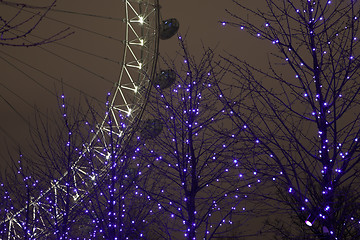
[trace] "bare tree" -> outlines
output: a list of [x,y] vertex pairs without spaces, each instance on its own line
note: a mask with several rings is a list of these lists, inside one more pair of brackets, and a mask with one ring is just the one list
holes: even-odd
[[[29,169],[22,161],[22,156],[20,155],[18,161],[13,164],[12,170],[7,172],[7,175],[2,177],[1,182],[1,211],[0,235],[2,239],[30,239],[36,232],[36,223],[33,218],[33,209],[30,205],[31,199],[39,193],[38,180],[31,176]],[[22,209],[16,221],[12,218],[12,212]]]
[[[11,157],[14,164],[15,173],[6,175],[6,181],[5,186],[9,200],[12,204],[1,209],[7,212],[6,218],[2,219],[2,224],[6,238],[17,239],[30,239],[44,237],[52,239],[59,239],[68,237],[72,232],[82,208],[77,207],[76,196],[76,186],[74,180],[75,175],[73,169],[74,164],[79,158],[83,143],[89,135],[84,134],[82,125],[85,125],[85,116],[80,108],[71,107],[67,107],[63,94],[59,101],[60,110],[59,114],[54,113],[46,115],[36,114],[36,123],[31,130],[32,141],[30,144],[32,151],[28,151],[20,154],[19,157]],[[19,229],[23,229],[24,234],[20,234]]]
[[[1,193],[4,198],[1,208],[1,233],[4,239],[30,239],[37,238],[58,239],[77,238],[106,239],[151,239],[150,228],[155,215],[150,210],[154,202],[149,201],[148,196],[140,193],[136,182],[139,178],[143,181],[149,177],[141,173],[146,164],[136,160],[137,150],[137,140],[128,145],[124,145],[124,135],[108,134],[106,145],[96,144],[106,136],[96,133],[98,118],[100,114],[89,105],[89,109],[85,112],[78,106],[68,105],[63,94],[59,99],[60,114],[55,114],[51,120],[41,117],[37,119],[36,129],[32,129],[32,145],[33,151],[22,155],[13,175],[7,175]],[[108,122],[109,130],[113,127],[109,116]]]
[[221,96],[216,87],[227,72],[217,67],[213,51],[206,48],[198,60],[188,52],[188,48],[179,36],[180,51],[172,61],[164,60],[163,68],[154,81],[155,91],[150,97],[145,115],[147,119],[143,123],[139,138],[146,140],[139,153],[148,164],[148,174],[152,177],[146,182],[139,182],[140,188],[157,203],[155,211],[161,216],[157,236],[161,239],[209,239],[230,236],[230,230],[239,229],[238,239],[246,230],[240,231],[252,213],[251,207],[245,208],[245,199],[251,198],[252,184],[257,182],[256,176],[252,173],[242,172],[241,162],[246,162],[245,150],[241,155],[236,155],[234,149],[241,148],[237,136],[239,132],[227,118],[226,110],[220,100]]
[[7,46],[27,47],[40,45],[50,43],[66,37],[71,34],[68,28],[59,31],[52,35],[45,37],[39,41],[33,41],[29,40],[33,32],[35,32],[44,20],[49,12],[55,6],[56,0],[50,1],[47,5],[43,6],[37,6],[26,3],[17,2],[13,2],[5,0],[0,0],[0,5],[2,5],[3,11],[0,16],[0,45]]
[[[306,239],[359,239],[360,235],[359,223],[360,219],[359,204],[360,185],[359,180],[360,155],[359,146],[360,129],[359,96],[360,87],[359,78],[359,13],[360,5],[358,1],[288,0],[265,0],[259,9],[252,9],[244,3],[233,0],[239,11],[235,10],[228,11],[232,18],[221,25],[230,25],[248,32],[251,36],[273,44],[274,50],[269,58],[269,67],[265,69],[254,66],[235,56],[226,57],[236,82],[232,87],[232,95],[224,93],[226,101],[233,113],[230,117],[243,131],[243,139],[249,139],[248,146],[256,141],[257,163],[253,167],[266,178],[272,180],[279,193],[267,196],[287,205],[288,214],[296,217],[299,223],[309,225]],[[286,239],[296,239],[296,230],[302,231],[304,225],[299,227],[292,233],[286,233]],[[248,89],[248,94],[245,99],[236,94],[236,89]],[[280,230],[290,230],[285,227]]]
[[[138,146],[142,143],[138,139],[128,142],[123,139],[124,135],[120,136],[112,132],[113,127],[111,117],[108,115],[108,125],[110,130],[107,140],[107,145],[100,149],[93,148],[87,153],[85,158],[88,163],[86,168],[92,185],[87,191],[86,196],[80,204],[84,210],[82,215],[86,217],[90,226],[89,227],[88,237],[95,239],[151,239],[151,232],[150,228],[155,217],[150,210],[155,203],[148,198],[148,195],[140,191],[137,182],[140,181],[147,181],[151,176],[143,174],[147,164],[138,160],[139,150]],[[103,151],[103,159],[98,159],[96,151]],[[104,136],[98,134],[99,141]]]

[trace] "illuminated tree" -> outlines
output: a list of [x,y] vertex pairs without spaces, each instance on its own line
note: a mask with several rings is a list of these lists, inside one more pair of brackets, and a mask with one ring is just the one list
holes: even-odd
[[[245,198],[251,198],[252,184],[258,183],[255,173],[242,172],[247,157],[245,150],[240,154],[236,154],[242,147],[237,137],[239,132],[227,118],[226,109],[220,100],[221,97],[216,87],[227,73],[218,67],[212,50],[206,48],[198,60],[188,52],[188,48],[179,36],[179,41],[181,49],[173,61],[164,60],[163,69],[152,82],[156,89],[150,96],[141,130],[139,132],[140,139],[145,139],[140,151],[142,160],[148,164],[147,173],[152,177],[147,181],[138,183],[142,191],[149,195],[156,204],[156,209],[153,209],[161,218],[156,236],[161,239],[207,239],[230,236],[229,231],[242,226],[252,213],[251,207],[245,208]],[[239,230],[239,235],[244,233]]]
[[[258,4],[260,9],[252,9],[244,3],[234,0],[238,10],[229,11],[232,18],[221,23],[225,26],[230,25],[247,32],[252,36],[272,45],[274,50],[269,58],[269,68],[263,68],[251,65],[236,56],[226,57],[236,82],[233,86],[232,95],[228,94],[224,98],[232,111],[231,120],[242,129],[243,139],[249,139],[249,144],[257,143],[257,164],[253,166],[265,178],[272,180],[278,192],[267,196],[285,204],[286,208],[282,208],[301,222],[308,225],[306,239],[360,239],[360,220],[359,203],[360,185],[359,181],[360,153],[359,148],[360,122],[359,41],[359,13],[360,5],[358,1],[301,0],[297,1],[285,0],[266,0]],[[240,99],[236,94],[236,89],[248,89],[247,99]],[[285,239],[295,239],[296,233],[290,233]],[[298,230],[303,229],[303,226],[298,226]]]
[[[146,195],[140,194],[135,180],[149,177],[141,175],[142,168],[146,167],[146,163],[140,163],[135,159],[138,151],[135,140],[124,146],[123,136],[109,134],[107,145],[102,147],[86,148],[96,129],[96,119],[99,114],[91,107],[84,113],[81,108],[66,104],[65,96],[60,97],[60,119],[58,114],[54,114],[54,118],[48,119],[41,115],[37,119],[36,129],[32,129],[33,151],[21,154],[12,174],[7,175],[0,192],[4,199],[1,205],[1,232],[3,238],[26,239],[40,238],[55,239],[81,238],[102,239],[149,239],[147,229],[151,224],[153,216],[149,210],[153,204]],[[105,151],[102,159],[96,151]],[[111,118],[108,124],[111,128]],[[16,218],[11,217],[16,212]],[[98,138],[103,137],[99,133]]]
[[[15,171],[11,174],[7,174],[6,179],[5,187],[8,193],[8,200],[12,204],[1,209],[7,212],[9,218],[2,223],[7,232],[4,233],[14,239],[29,239],[42,237],[59,239],[66,238],[70,235],[82,209],[76,206],[74,176],[72,169],[73,165],[79,158],[79,150],[81,150],[83,141],[88,137],[81,129],[85,122],[85,117],[80,108],[73,107],[68,108],[65,102],[64,95],[60,98],[60,114],[55,113],[46,115],[38,113],[36,116],[36,123],[31,130],[32,143],[30,143],[32,150],[19,154],[19,157],[12,157]],[[20,234],[18,228],[23,228],[24,234]],[[36,199],[40,199],[43,194],[47,194],[47,197],[43,197],[41,201]],[[18,215],[13,216],[14,212]]]
[[[6,177],[2,175],[0,194],[1,198],[0,213],[1,217],[0,232],[1,239],[14,238],[30,239],[34,232],[34,227],[36,224],[32,218],[32,209],[29,205],[30,199],[39,193],[38,180],[37,180],[29,175],[29,169],[23,166],[23,165],[20,159],[18,162],[14,163],[13,171],[8,171]],[[24,208],[19,219],[23,220],[20,225],[16,222],[8,223],[11,213],[15,209],[20,209]],[[14,228],[17,228],[16,236],[10,230]]]
[[[150,228],[154,217],[150,210],[154,204],[147,195],[140,191],[136,181],[147,181],[150,176],[142,174],[144,168],[146,168],[146,163],[139,161],[137,156],[140,150],[137,146],[141,143],[137,140],[123,143],[123,136],[119,136],[110,132],[106,148],[100,150],[95,148],[85,155],[88,163],[87,171],[90,175],[92,186],[89,187],[87,195],[81,203],[83,210],[82,216],[86,216],[87,222],[90,225],[88,237],[95,239],[151,239]],[[96,157],[99,154],[94,154],[94,151],[102,151],[105,150],[101,165]],[[110,130],[112,126],[110,117],[108,120]]]

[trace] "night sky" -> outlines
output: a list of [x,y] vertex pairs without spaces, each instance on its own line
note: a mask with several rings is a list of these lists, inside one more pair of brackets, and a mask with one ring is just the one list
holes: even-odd
[[[94,103],[102,105],[105,101],[106,94],[117,80],[120,68],[118,63],[121,59],[122,49],[121,42],[124,24],[119,20],[123,18],[122,1],[110,0],[100,6],[98,1],[80,0],[74,1],[64,0],[57,3],[56,9],[66,10],[78,13],[87,13],[110,17],[113,19],[97,18],[60,12],[50,12],[26,40],[36,41],[36,36],[48,37],[60,31],[65,30],[64,34],[75,33],[56,42],[37,47],[13,47],[1,46],[0,59],[1,79],[0,91],[1,95],[0,104],[1,117],[0,121],[1,167],[4,168],[5,162],[9,160],[7,148],[13,155],[17,150],[18,146],[25,147],[29,141],[29,124],[34,127],[34,108],[38,109],[42,114],[54,115],[58,108],[56,97],[61,95],[63,86],[66,98],[73,103],[79,100],[79,91],[83,92],[82,96],[89,98],[95,98]],[[202,46],[214,48],[218,54],[226,56],[227,52],[234,54],[253,63],[262,64],[266,61],[266,46],[262,46],[260,41],[254,41],[246,33],[234,28],[222,26],[220,22],[230,18],[225,9],[236,10],[235,4],[230,0],[184,0],[178,1],[172,0],[160,1],[162,19],[177,18],[180,23],[179,34],[187,36],[186,40],[192,54],[197,55],[201,54]],[[160,42],[160,55],[170,58],[179,48],[175,37],[171,39]],[[0,5],[1,16],[12,17],[16,12],[16,8]],[[22,25],[21,30],[27,29],[34,23],[29,21]],[[28,18],[30,13],[22,12],[18,20]],[[31,1],[40,6],[51,1]],[[87,51],[86,55],[77,50]],[[54,21],[54,18],[63,22]],[[252,0],[248,4],[254,4]],[[105,57],[112,60],[104,60]]]

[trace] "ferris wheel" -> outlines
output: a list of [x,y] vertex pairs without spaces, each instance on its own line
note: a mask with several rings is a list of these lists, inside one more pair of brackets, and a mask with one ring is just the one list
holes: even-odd
[[[91,186],[91,181],[95,174],[100,175],[106,172],[107,168],[106,162],[112,144],[110,138],[115,136],[121,141],[116,143],[122,148],[127,144],[135,130],[139,127],[142,114],[152,85],[157,84],[166,88],[174,79],[169,69],[157,73],[157,59],[159,52],[159,39],[164,40],[171,38],[177,32],[179,25],[176,19],[161,20],[159,12],[159,0],[126,0],[112,2],[116,5],[111,8],[112,14],[101,13],[101,9],[95,7],[98,1],[71,1],[71,5],[63,1],[52,7],[42,20],[51,23],[48,28],[63,29],[75,33],[58,41],[50,42],[48,46],[33,46],[42,50],[44,55],[39,55],[31,65],[21,57],[0,49],[0,57],[16,70],[22,69],[21,74],[26,76],[39,87],[48,91],[49,84],[40,80],[43,78],[55,80],[66,86],[73,92],[85,94],[101,102],[101,96],[106,91],[106,110],[102,117],[97,121],[96,128],[88,142],[83,144],[83,152],[70,168],[74,189],[72,196],[74,204],[86,194]],[[47,236],[46,219],[58,220],[63,217],[61,206],[54,211],[48,211],[49,198],[54,205],[58,201],[57,197],[66,187],[63,179],[71,174],[67,170],[61,177],[52,180],[51,187],[41,192],[27,204],[26,209],[24,208],[8,212],[7,217],[1,224],[8,233],[8,239],[20,239],[19,230],[24,224],[24,212],[31,209],[32,221],[36,223],[31,230],[31,239]],[[83,164],[83,156],[89,153],[93,154],[99,167],[95,173]],[[23,11],[22,6],[14,5],[4,2],[7,7]],[[49,54],[56,61],[55,66],[47,65]],[[42,8],[37,6],[31,6],[27,11],[32,14],[32,10]],[[110,27],[106,26],[106,21],[116,22]],[[147,122],[144,127],[153,128],[152,123]],[[33,39],[45,39],[40,36],[33,35]],[[99,64],[100,60],[108,63],[112,68],[104,64]],[[115,15],[122,10],[122,18]],[[77,38],[77,31],[84,35]],[[28,18],[24,17],[23,22],[28,23]],[[84,64],[84,59],[95,59],[88,61]],[[46,94],[54,95],[51,90]],[[55,76],[61,71],[61,77]],[[92,41],[88,36],[95,36]],[[38,58],[43,60],[37,64]],[[4,87],[11,92],[10,87]],[[65,70],[58,67],[65,66]],[[43,70],[52,67],[49,71]],[[73,80],[66,81],[67,77]],[[115,30],[113,26],[119,26]],[[86,55],[82,59],[80,55]],[[80,74],[85,71],[85,75]],[[91,85],[92,80],[95,84]],[[70,59],[67,54],[71,55]],[[24,98],[20,99],[25,102]]]

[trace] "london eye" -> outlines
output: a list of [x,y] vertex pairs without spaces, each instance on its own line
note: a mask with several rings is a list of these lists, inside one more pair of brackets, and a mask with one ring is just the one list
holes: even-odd
[[[8,108],[10,112],[27,121],[24,113],[33,109],[36,101],[39,106],[45,102],[58,98],[56,88],[64,88],[74,95],[83,95],[100,104],[106,99],[106,110],[96,123],[96,127],[88,142],[83,143],[82,153],[70,168],[74,190],[72,195],[73,205],[89,191],[94,174],[101,175],[107,168],[106,162],[111,144],[109,138],[115,136],[120,139],[120,148],[126,146],[132,135],[139,126],[141,118],[153,81],[161,76],[162,86],[173,79],[164,71],[157,73],[157,60],[159,52],[159,39],[164,40],[171,38],[177,32],[179,25],[176,19],[161,20],[158,0],[127,0],[107,2],[105,6],[97,1],[61,1],[50,7],[15,4],[5,1],[0,3],[6,11],[5,18],[13,20],[7,25],[20,26],[7,31],[5,37],[22,36],[23,27],[44,29],[45,35],[35,31],[28,31],[20,44],[29,45],[25,54],[22,46],[9,46],[5,44],[0,50],[0,58],[8,76],[13,76],[12,82],[5,81],[1,82],[3,108]],[[8,233],[8,239],[20,239],[19,230],[24,224],[24,212],[31,210],[34,224],[30,239],[48,236],[47,223],[44,219],[55,221],[63,217],[61,206],[55,211],[48,211],[47,205],[56,203],[67,183],[63,180],[70,174],[67,170],[58,178],[52,180],[51,186],[29,201],[26,207],[9,212],[6,218],[1,224]],[[99,167],[95,173],[84,165],[83,159],[89,152],[93,155]],[[2,127],[2,132],[10,137],[11,133]],[[37,16],[41,17],[41,22],[34,20]],[[26,87],[17,90],[18,85]],[[22,79],[16,84],[17,78]]]

